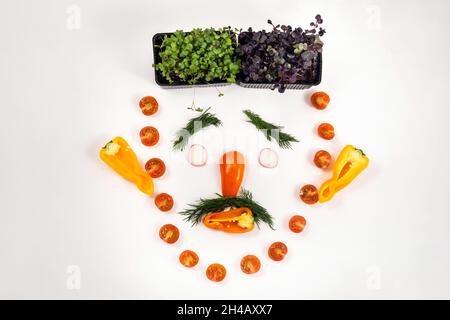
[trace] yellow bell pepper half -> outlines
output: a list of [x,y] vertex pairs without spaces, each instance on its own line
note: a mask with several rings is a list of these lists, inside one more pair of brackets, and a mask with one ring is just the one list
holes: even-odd
[[132,182],[145,194],[152,195],[154,191],[153,179],[141,168],[136,155],[127,142],[121,137],[116,137],[105,145],[100,151],[100,158],[122,177]]
[[347,145],[341,152],[334,165],[332,178],[323,183],[319,190],[319,201],[322,203],[331,200],[336,193],[345,187],[368,166],[369,160],[361,149],[356,148],[351,145]]

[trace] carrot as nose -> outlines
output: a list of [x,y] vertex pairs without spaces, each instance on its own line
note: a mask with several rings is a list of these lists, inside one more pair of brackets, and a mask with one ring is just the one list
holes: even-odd
[[221,159],[220,164],[220,168],[222,187],[222,195],[226,197],[236,197],[239,192],[244,177],[245,169],[245,158],[240,152],[236,151],[232,151],[224,154]]

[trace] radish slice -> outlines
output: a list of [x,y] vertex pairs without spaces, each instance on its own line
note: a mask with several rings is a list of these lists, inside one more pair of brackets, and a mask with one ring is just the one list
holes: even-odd
[[259,158],[259,164],[264,167],[267,168],[275,168],[278,164],[278,155],[274,150],[269,148],[265,148],[260,151]]
[[197,144],[195,144],[190,147],[188,154],[188,160],[190,164],[196,167],[200,167],[205,165],[207,163],[208,155],[207,151],[204,146]]

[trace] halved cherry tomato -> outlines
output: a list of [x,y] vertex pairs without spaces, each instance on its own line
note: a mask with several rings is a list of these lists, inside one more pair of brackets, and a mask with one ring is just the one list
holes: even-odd
[[209,265],[206,271],[206,275],[208,279],[215,282],[219,282],[223,280],[225,278],[226,274],[226,270],[224,266],[220,264],[216,263],[212,263],[214,264]]
[[318,132],[319,136],[323,138],[323,139],[330,140],[334,138],[335,134],[334,128],[331,124],[327,123],[321,123],[318,128]]
[[146,146],[154,146],[159,140],[159,134],[158,130],[154,127],[150,126],[146,126],[140,130],[140,138],[142,143]]
[[171,210],[173,208],[174,202],[172,196],[166,193],[160,193],[162,194],[158,194],[155,198],[155,203],[159,210],[163,211],[164,212]]
[[311,102],[314,107],[320,110],[322,110],[326,108],[330,101],[330,97],[324,92],[315,92],[311,97]]
[[146,162],[145,167],[146,172],[153,178],[158,178],[162,176],[165,172],[166,171],[166,167],[164,163],[161,159],[157,158],[152,158]]
[[306,225],[306,220],[303,216],[297,215],[293,215],[289,221],[289,227],[291,231],[295,233],[299,233],[303,231]]
[[324,150],[320,150],[315,154],[314,158],[314,162],[316,166],[322,169],[324,169],[328,168],[330,164],[332,159],[330,153]]
[[154,97],[150,96],[146,96],[142,98],[139,103],[140,108],[143,114],[148,116],[151,115],[155,114],[158,110],[158,103],[156,99]]
[[313,185],[309,184],[308,185],[304,185],[300,190],[299,196],[302,201],[307,204],[315,204],[319,199],[318,192],[317,188]]
[[166,224],[161,227],[159,233],[160,238],[164,241],[170,244],[174,243],[178,240],[179,236],[179,231],[177,227],[171,224]]
[[268,254],[271,259],[275,261],[279,261],[283,260],[288,251],[288,249],[286,245],[284,243],[280,242],[275,242],[269,247]]
[[240,263],[241,270],[245,273],[248,274],[252,274],[257,272],[260,270],[261,264],[259,258],[253,255],[248,255],[244,257],[243,257]]
[[197,254],[193,251],[189,250],[185,250],[180,254],[179,259],[180,263],[184,266],[190,268],[195,266],[199,262],[199,258]]

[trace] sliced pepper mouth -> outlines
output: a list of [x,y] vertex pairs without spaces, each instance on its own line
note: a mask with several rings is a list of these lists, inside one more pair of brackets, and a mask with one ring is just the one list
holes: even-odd
[[209,223],[219,223],[219,224],[224,222],[235,223],[242,228],[247,229],[249,229],[253,227],[254,222],[254,218],[250,212],[244,211],[239,215],[234,217],[217,219],[211,218],[213,219],[207,219],[206,222]]

